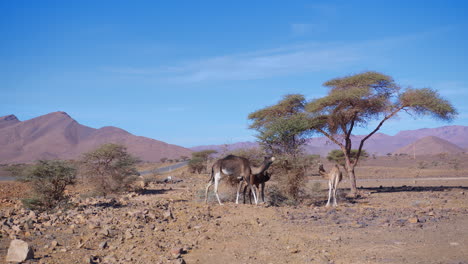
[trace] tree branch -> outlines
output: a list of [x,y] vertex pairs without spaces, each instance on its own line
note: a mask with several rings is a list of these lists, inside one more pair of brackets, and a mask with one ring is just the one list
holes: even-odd
[[362,148],[364,144],[365,141],[378,131],[385,121],[389,119],[399,112],[401,110],[405,107],[403,106],[402,106],[398,108],[389,115],[384,118],[373,131],[361,140],[360,145],[358,151],[356,155],[355,161],[353,163],[354,167],[357,164],[361,154]]
[[317,130],[328,138],[333,142],[338,145],[341,149],[345,149],[345,145],[344,147],[343,144],[338,141],[333,137],[329,134],[320,128],[317,128]]

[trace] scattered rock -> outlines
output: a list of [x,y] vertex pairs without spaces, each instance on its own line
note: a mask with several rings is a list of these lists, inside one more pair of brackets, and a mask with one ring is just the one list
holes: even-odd
[[106,241],[102,242],[99,244],[99,247],[101,250],[107,248],[108,246],[108,242]]
[[169,209],[167,210],[163,213],[163,216],[165,220],[169,220],[174,218],[171,210]]
[[174,263],[175,264],[186,264],[185,260],[183,258],[179,258],[175,260]]
[[408,222],[414,224],[419,222],[419,221],[418,217],[410,217],[408,220]]
[[31,259],[34,257],[34,253],[32,249],[28,244],[28,243],[22,240],[16,239],[11,241],[8,251],[6,259],[7,262],[22,262],[26,260]]
[[172,248],[170,251],[171,255],[176,258],[179,258],[181,255],[183,251],[183,248],[175,247],[177,248]]
[[51,243],[50,248],[53,249],[58,246],[59,246],[59,244],[57,240],[53,240]]

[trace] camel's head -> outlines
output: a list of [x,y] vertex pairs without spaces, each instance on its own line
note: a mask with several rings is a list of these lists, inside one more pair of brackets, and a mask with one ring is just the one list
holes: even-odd
[[274,160],[275,162],[275,157],[273,156],[265,156],[264,159],[264,163],[269,163],[269,164],[273,163]]

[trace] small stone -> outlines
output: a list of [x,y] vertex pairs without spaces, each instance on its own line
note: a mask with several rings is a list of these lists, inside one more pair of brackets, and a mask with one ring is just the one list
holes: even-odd
[[108,247],[108,242],[107,241],[103,241],[105,242],[101,242],[99,245],[99,248],[102,249],[104,249]]
[[166,211],[163,213],[163,215],[164,219],[169,220],[174,218],[170,209]]
[[419,222],[419,221],[418,217],[410,217],[408,220],[409,223],[414,223],[412,224],[417,223]]
[[180,248],[179,247],[171,249],[171,253],[173,257],[177,258],[181,256],[179,255],[182,254],[183,248]]
[[132,239],[134,237],[131,231],[129,230],[128,229],[125,233],[125,239]]
[[26,260],[34,258],[34,253],[32,249],[28,244],[28,243],[22,240],[16,239],[11,241],[8,251],[6,259],[7,262],[22,262]]
[[179,258],[175,260],[174,263],[175,264],[186,264],[185,260],[183,258]]
[[450,242],[450,246],[458,246],[461,245],[457,242]]
[[59,246],[59,244],[57,240],[53,240],[51,243],[50,247],[53,249],[58,246]]

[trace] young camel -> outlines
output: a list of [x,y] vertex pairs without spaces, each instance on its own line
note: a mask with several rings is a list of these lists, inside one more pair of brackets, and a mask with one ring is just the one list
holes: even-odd
[[319,174],[323,176],[324,177],[328,178],[328,184],[329,188],[328,199],[326,206],[329,207],[331,198],[333,195],[333,206],[337,207],[337,201],[336,196],[338,185],[342,179],[342,174],[337,164],[331,169],[331,171],[327,173],[323,167],[323,164],[319,164]]
[[258,200],[253,189],[254,188],[253,181],[253,177],[249,177],[253,174],[257,174],[262,173],[267,170],[275,158],[273,157],[265,157],[265,158],[261,166],[257,168],[252,168],[250,162],[245,158],[232,155],[229,155],[224,158],[216,161],[212,167],[210,179],[205,192],[205,203],[208,199],[208,192],[210,187],[214,184],[214,192],[217,199],[220,205],[222,205],[218,193],[218,187],[220,180],[224,178],[225,176],[230,177],[235,177],[234,179],[239,180],[237,191],[236,200],[236,204],[238,204],[240,190],[243,183],[246,183],[251,189],[254,194],[254,199],[256,204],[258,204]]
[[[259,193],[260,191],[259,186],[261,187],[261,191],[262,201],[265,202],[264,197],[264,193],[265,183],[270,180],[271,176],[271,174],[266,171],[264,173],[258,174],[253,174],[253,183],[256,187],[257,191],[257,194],[258,200],[260,195]],[[247,187],[247,184],[244,188],[243,192],[243,196],[244,204],[246,203],[246,199],[245,198],[248,185]],[[251,198],[251,191],[249,191],[249,199],[250,203],[252,203]]]

